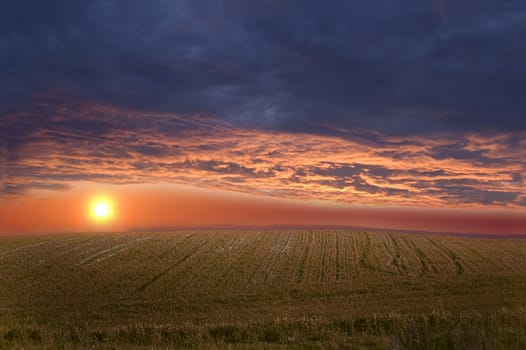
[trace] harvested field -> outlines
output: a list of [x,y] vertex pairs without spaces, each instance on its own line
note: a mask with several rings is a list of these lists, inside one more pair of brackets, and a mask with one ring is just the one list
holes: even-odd
[[117,348],[141,347],[258,348],[310,347],[317,348],[365,347],[382,348],[526,348],[526,240],[447,237],[437,235],[354,232],[339,230],[305,230],[301,231],[232,231],[107,234],[82,234],[0,238],[0,347],[31,348],[49,347],[84,348],[98,347]]

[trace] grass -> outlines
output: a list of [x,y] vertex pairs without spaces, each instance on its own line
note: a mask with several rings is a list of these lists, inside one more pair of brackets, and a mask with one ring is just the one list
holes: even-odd
[[521,349],[526,345],[526,240],[447,237],[432,235],[307,230],[303,231],[192,232],[119,234],[89,234],[6,237],[0,238],[0,348],[218,348],[310,348],[447,349],[454,348]]

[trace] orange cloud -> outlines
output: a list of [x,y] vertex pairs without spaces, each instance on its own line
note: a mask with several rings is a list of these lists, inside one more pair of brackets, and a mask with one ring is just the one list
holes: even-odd
[[[432,138],[414,136],[402,138],[383,135],[369,131],[366,135],[340,129],[332,135],[321,135],[245,129],[202,115],[189,116],[158,113],[146,113],[92,105],[77,105],[55,110],[48,126],[33,129],[9,156],[4,183],[4,196],[17,196],[30,189],[66,189],[82,181],[115,184],[171,183],[281,198],[304,200],[323,200],[336,202],[385,206],[486,208],[524,208],[526,201],[524,182],[526,151],[526,134],[504,134],[482,135],[473,133],[453,137],[448,135]],[[107,120],[112,124],[94,136],[90,127]],[[67,119],[72,115],[77,116],[74,121]],[[16,116],[15,122],[25,116]]]

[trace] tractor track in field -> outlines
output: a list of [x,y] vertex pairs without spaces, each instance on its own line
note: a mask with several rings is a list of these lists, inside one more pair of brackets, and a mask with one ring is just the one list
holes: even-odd
[[128,250],[134,246],[138,245],[143,242],[152,238],[148,236],[146,237],[138,238],[126,243],[120,244],[115,246],[96,253],[80,261],[77,265],[82,265],[87,266],[92,265],[98,263],[115,256],[124,252]]
[[169,272],[184,262],[194,254],[209,243],[213,238],[217,236],[218,233],[213,233],[209,238],[205,240],[187,253],[165,268],[150,278],[142,284],[135,290],[134,294],[137,294],[143,292],[151,285],[158,280],[164,276]]
[[29,248],[33,248],[36,247],[41,246],[54,240],[52,239],[48,239],[44,241],[43,241],[20,246],[19,247],[4,251],[5,252],[0,253],[0,259],[1,259],[6,256],[11,254],[14,253],[25,250]]
[[432,239],[428,238],[427,239],[428,241],[450,258],[451,261],[455,267],[456,271],[456,275],[459,276],[463,274],[464,272],[464,268],[458,259],[458,257],[456,253],[442,245],[439,244]]

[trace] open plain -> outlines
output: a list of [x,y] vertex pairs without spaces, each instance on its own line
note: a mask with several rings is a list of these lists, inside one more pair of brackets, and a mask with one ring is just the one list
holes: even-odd
[[0,348],[230,348],[386,348],[390,349],[419,348],[441,349],[452,348],[526,348],[526,240],[474,238],[419,234],[319,230],[227,231],[180,231],[169,233],[83,234],[0,237]]

